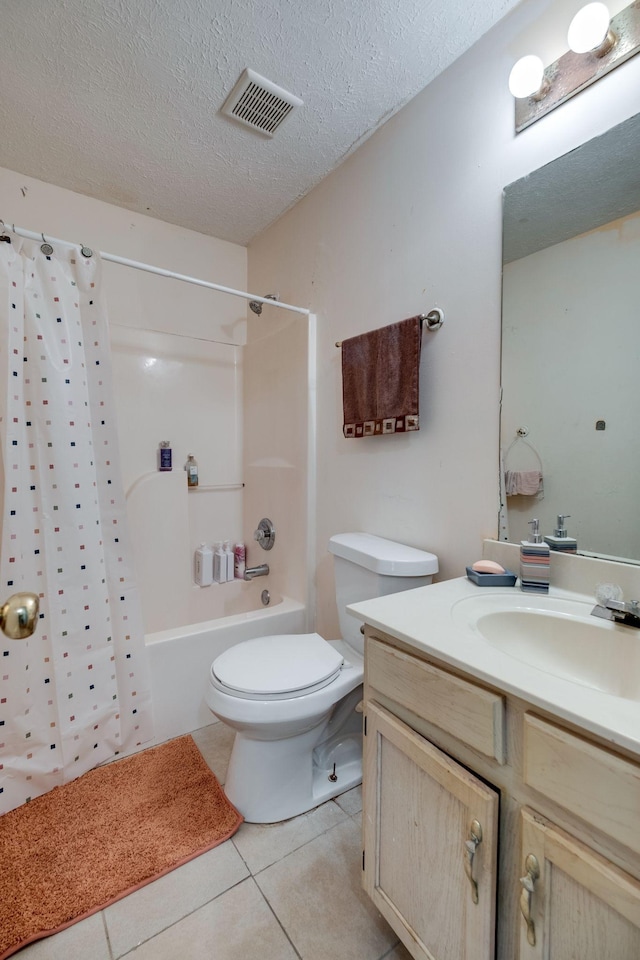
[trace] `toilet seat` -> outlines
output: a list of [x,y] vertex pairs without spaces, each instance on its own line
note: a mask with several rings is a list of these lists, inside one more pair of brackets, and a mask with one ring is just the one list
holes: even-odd
[[292,635],[277,635],[257,638],[237,644],[216,658],[211,667],[211,680],[214,685],[229,695],[244,699],[263,700],[280,700],[301,697],[327,686],[338,676],[344,663],[344,657],[317,633]]

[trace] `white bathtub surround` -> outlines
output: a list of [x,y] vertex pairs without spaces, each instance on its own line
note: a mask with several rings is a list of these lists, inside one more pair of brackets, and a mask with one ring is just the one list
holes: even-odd
[[153,737],[148,670],[139,597],[132,568],[120,471],[110,364],[109,338],[99,257],[82,255],[79,247],[54,248],[16,238],[0,245],[1,282],[6,292],[2,305],[2,353],[6,360],[6,391],[1,420],[4,473],[3,535],[0,579],[8,593],[26,589],[40,595],[40,617],[36,634],[24,643],[7,642],[3,659],[1,813],[78,776],[117,753],[129,752]]
[[[146,633],[222,617],[229,594],[222,598],[212,588],[199,589],[194,585],[193,554],[199,544],[229,539],[235,542],[242,537],[243,478],[242,473],[242,347],[231,343],[206,342],[190,337],[148,332],[117,326],[112,329],[117,404],[122,422],[127,425],[122,432],[123,471]],[[156,458],[158,440],[170,439],[173,451],[173,471],[158,472]],[[189,490],[183,467],[188,453],[194,453],[199,465],[199,487]]]

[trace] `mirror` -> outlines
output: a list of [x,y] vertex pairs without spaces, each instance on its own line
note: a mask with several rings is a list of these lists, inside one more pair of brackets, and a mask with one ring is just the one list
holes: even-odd
[[502,356],[501,481],[500,539],[515,542],[528,538],[528,520],[538,516],[542,535],[553,535],[558,514],[568,515],[567,533],[578,540],[578,552],[640,563],[640,142],[640,114],[507,187],[504,192]]

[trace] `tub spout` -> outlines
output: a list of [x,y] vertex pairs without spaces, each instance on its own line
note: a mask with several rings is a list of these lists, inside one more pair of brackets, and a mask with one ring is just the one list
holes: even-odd
[[269,574],[269,567],[267,563],[252,567],[245,568],[244,579],[247,581],[251,580],[257,577],[266,576]]

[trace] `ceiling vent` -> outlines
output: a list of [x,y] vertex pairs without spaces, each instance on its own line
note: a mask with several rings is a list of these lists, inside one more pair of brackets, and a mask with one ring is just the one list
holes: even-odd
[[250,69],[245,69],[230,95],[225,102],[222,108],[223,113],[269,137],[273,135],[295,108],[302,105],[303,101]]

